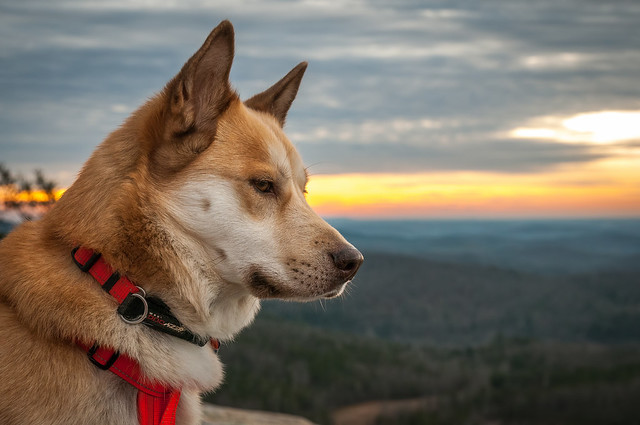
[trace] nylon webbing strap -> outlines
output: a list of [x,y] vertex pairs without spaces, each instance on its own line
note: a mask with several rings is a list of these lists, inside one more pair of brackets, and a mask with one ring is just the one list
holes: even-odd
[[81,348],[88,353],[88,355],[93,364],[103,370],[107,370],[117,375],[141,391],[151,396],[158,397],[165,397],[173,391],[160,384],[146,382],[144,377],[137,362],[126,355],[113,350],[107,347],[101,347],[94,344],[90,347],[81,343],[77,343]]
[[159,299],[151,297],[147,298],[143,291],[129,280],[126,276],[122,276],[113,270],[111,266],[103,259],[101,255],[88,248],[78,247],[71,252],[75,262],[81,270],[92,275],[102,288],[118,301],[119,306],[117,311],[128,324],[136,324],[141,323],[162,332],[179,338],[202,347],[209,342],[209,337],[205,338],[192,332],[187,328],[176,318],[172,315],[169,307]]
[[100,284],[102,288],[116,299],[120,305],[126,299],[129,294],[140,292],[138,288],[130,282],[126,276],[121,276],[113,271],[110,265],[106,263],[100,254],[86,248],[78,247],[72,251],[73,258],[75,262],[81,270],[90,274]]
[[95,345],[91,347],[80,343],[78,345],[87,352],[90,360],[101,369],[110,371],[138,389],[137,401],[139,425],[174,425],[176,412],[181,392],[164,386],[158,383],[152,383],[145,379],[136,361],[111,349]]
[[138,404],[138,415],[140,424],[144,425],[148,424],[159,425],[174,425],[176,418],[176,412],[181,393],[179,392],[174,392],[162,397],[155,397],[143,392],[138,392],[137,402]]

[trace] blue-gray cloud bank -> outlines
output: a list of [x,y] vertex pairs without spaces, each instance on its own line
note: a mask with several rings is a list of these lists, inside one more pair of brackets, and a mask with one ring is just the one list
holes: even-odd
[[505,137],[508,131],[540,116],[567,116],[587,111],[640,109],[640,2],[490,0],[481,2],[446,1],[256,1],[212,2],[200,0],[160,2],[112,0],[0,2],[0,162],[25,172],[40,167],[68,185],[95,146],[129,114],[169,80],[221,19],[231,19],[236,29],[236,57],[231,80],[244,98],[267,87],[303,59],[311,63],[288,121],[287,131],[314,173],[474,170],[506,172],[543,171],[559,164],[587,162],[610,155],[612,151],[587,144],[562,145],[548,141],[522,140]]

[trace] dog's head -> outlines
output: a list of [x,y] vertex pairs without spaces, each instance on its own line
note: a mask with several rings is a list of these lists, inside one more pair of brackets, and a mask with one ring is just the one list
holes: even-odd
[[218,275],[226,282],[240,286],[259,298],[278,298],[300,300],[334,297],[340,295],[363,261],[363,256],[334,229],[316,214],[307,203],[305,197],[308,176],[298,153],[283,131],[286,115],[295,97],[307,64],[301,63],[269,89],[243,102],[230,87],[229,78],[234,48],[233,27],[226,21],[215,28],[202,46],[163,91],[165,106],[157,121],[163,123],[154,130],[154,144],[149,147],[149,169],[153,178],[164,183],[169,215],[189,238],[195,239],[205,250]]

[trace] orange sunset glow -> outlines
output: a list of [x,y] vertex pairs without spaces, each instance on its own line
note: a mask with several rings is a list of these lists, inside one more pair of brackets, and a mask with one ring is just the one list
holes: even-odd
[[614,216],[621,217],[637,216],[640,212],[640,159],[618,159],[597,162],[575,169],[570,165],[542,174],[508,174],[473,172],[452,172],[409,174],[354,174],[313,176],[309,183],[307,199],[317,212],[325,216],[335,216],[379,218],[390,217],[507,217],[561,217],[565,216],[580,217]]
[[534,173],[508,173],[473,171],[426,172],[414,174],[350,174],[313,176],[309,184],[308,201],[321,215],[376,218],[393,217],[626,217],[640,216],[640,149],[631,143],[624,143],[640,139],[640,111],[599,111],[566,117],[545,116],[532,119],[529,127],[512,129],[507,136],[513,139],[536,139],[543,143],[581,143],[604,149],[604,159],[589,162],[557,166],[551,170]]
[[6,201],[20,203],[31,203],[29,202],[43,203],[51,201],[57,201],[63,195],[67,188],[57,189],[53,192],[53,199],[45,192],[41,190],[13,192],[9,191],[4,188],[0,188],[0,199],[3,203]]

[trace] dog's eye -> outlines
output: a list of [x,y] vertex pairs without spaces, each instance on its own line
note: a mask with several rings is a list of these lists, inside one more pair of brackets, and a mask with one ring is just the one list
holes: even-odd
[[252,183],[256,190],[263,193],[274,193],[274,187],[273,182],[272,182],[268,180],[254,180]]

